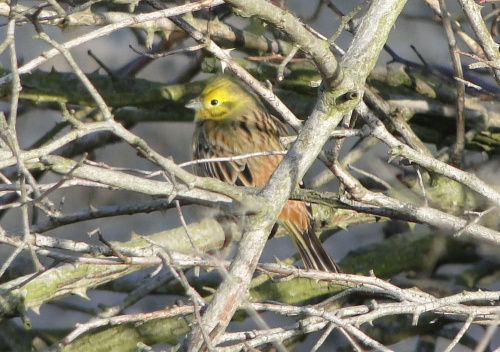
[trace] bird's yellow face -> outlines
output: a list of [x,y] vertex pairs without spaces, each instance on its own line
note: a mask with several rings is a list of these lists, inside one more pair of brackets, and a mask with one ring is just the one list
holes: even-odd
[[243,89],[240,85],[225,77],[219,77],[206,86],[199,97],[190,101],[185,107],[195,110],[195,119],[200,120],[208,119],[217,121],[229,118],[241,110],[241,108],[246,107],[250,104],[255,104],[254,97]]

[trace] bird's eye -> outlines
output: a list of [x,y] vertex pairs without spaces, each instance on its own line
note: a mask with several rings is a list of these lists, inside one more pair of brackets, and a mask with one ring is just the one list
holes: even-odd
[[212,102],[210,102],[212,106],[214,106],[218,104],[219,103],[218,100],[214,99],[212,100],[210,101]]

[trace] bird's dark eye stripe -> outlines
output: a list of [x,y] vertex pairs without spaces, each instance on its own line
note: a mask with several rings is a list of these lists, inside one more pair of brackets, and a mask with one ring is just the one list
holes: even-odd
[[212,106],[214,106],[218,104],[218,100],[214,99],[212,100],[210,101],[212,102],[210,102]]

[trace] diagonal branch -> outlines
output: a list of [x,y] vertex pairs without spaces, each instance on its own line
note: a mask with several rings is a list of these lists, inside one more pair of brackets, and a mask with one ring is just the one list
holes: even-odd
[[[336,89],[323,91],[312,114],[293,145],[261,193],[268,205],[263,204],[263,213],[248,220],[248,229],[243,236],[229,274],[219,287],[203,316],[203,321],[212,338],[216,340],[224,331],[237,308],[248,297],[248,286],[269,233],[289,195],[320,152],[323,146],[343,116],[351,111],[361,100],[365,80],[374,65],[392,27],[405,2],[404,0],[375,1],[367,13],[342,63],[347,72],[345,78]],[[189,350],[198,351],[202,348],[203,340],[199,329],[195,328],[191,336]],[[321,42],[316,44],[322,48],[311,47],[313,57],[325,51]],[[266,8],[265,1],[254,1],[255,8]],[[297,23],[283,23],[281,29]],[[239,2],[234,6],[239,8]]]
[[[499,51],[500,45],[494,41],[481,15],[480,11],[482,7],[474,2],[473,0],[459,0],[473,30],[488,60],[498,62],[500,61],[500,53]],[[492,69],[497,83],[500,85],[500,69]]]

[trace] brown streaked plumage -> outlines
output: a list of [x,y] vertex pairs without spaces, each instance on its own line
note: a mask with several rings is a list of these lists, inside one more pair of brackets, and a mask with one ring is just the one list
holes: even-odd
[[[270,114],[257,97],[242,85],[226,77],[222,76],[217,78],[205,88],[200,97],[188,103],[187,107],[196,109],[196,126],[193,138],[193,159],[238,156],[263,151],[274,151],[282,149],[279,142],[279,137],[288,135],[285,125],[275,117]],[[311,212],[307,204],[301,201],[289,200],[285,205],[279,217],[279,221],[294,241],[306,267],[325,271],[338,272],[341,271],[325,250],[311,227]],[[214,177],[230,184],[243,186],[260,187],[264,186],[282,159],[281,155],[255,157],[233,161],[215,162],[198,164],[195,170],[198,175]]]

